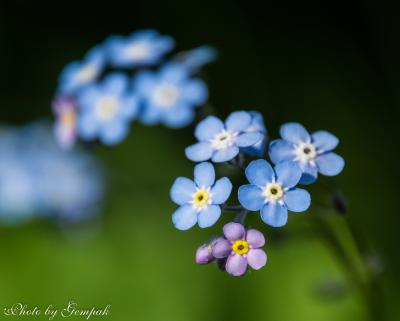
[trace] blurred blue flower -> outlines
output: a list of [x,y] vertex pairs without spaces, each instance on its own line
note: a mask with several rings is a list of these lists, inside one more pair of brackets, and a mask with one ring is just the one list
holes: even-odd
[[262,140],[261,140],[255,144],[249,147],[242,148],[242,149],[246,154],[253,155],[259,157],[263,157],[265,154],[268,137],[267,132],[262,114],[258,112],[254,111],[247,112],[251,115],[252,119],[250,125],[245,131],[246,132],[259,132],[263,134],[264,135]]
[[78,103],[80,107],[80,113],[78,119],[78,130],[79,136],[86,140],[90,140],[98,138],[105,144],[109,145],[118,143],[124,139],[128,133],[131,120],[137,115],[138,109],[138,105],[136,97],[134,93],[128,90],[128,78],[123,74],[115,73],[107,76],[102,83],[89,86],[82,91],[78,97]]
[[338,145],[339,141],[337,137],[326,131],[317,131],[310,135],[306,129],[300,123],[288,123],[281,126],[280,130],[280,134],[283,139],[279,139],[272,142],[269,148],[269,154],[272,161],[276,164],[283,161],[293,161],[299,165],[303,173],[300,183],[305,184],[313,183],[317,178],[318,172],[327,176],[334,176],[338,174],[343,170],[345,163],[342,157],[330,151],[332,151]]
[[61,149],[54,140],[51,128],[48,124],[40,122],[20,128],[0,128],[0,221],[7,224],[13,224],[38,216],[55,216],[65,221],[74,222],[89,218],[97,212],[104,190],[104,182],[102,172],[99,163],[87,154],[78,149],[66,152]]
[[210,159],[214,162],[223,162],[228,161],[236,157],[239,152],[239,148],[252,146],[263,140],[264,133],[257,131],[246,131],[251,127],[252,117],[250,113],[243,111],[238,111],[230,114],[224,124],[221,120],[214,116],[209,116],[199,123],[195,130],[195,135],[199,142],[186,148],[185,153],[190,160],[197,162],[204,161]]
[[251,211],[260,211],[261,217],[264,222],[272,226],[277,227],[283,226],[287,223],[288,215],[288,210],[295,212],[302,212],[308,209],[311,201],[309,193],[303,189],[295,188],[301,178],[302,172],[298,165],[293,162],[284,162],[280,163],[273,169],[267,161],[260,159],[251,162],[246,169],[245,173],[250,184],[241,186],[238,192],[238,198],[241,205],[245,208]]
[[129,37],[115,36],[111,37],[105,42],[110,56],[111,64],[117,67],[133,67],[153,64],[158,62],[166,53],[173,49],[174,45],[174,40],[168,36],[162,36],[155,30],[143,30],[132,33]]
[[215,170],[211,163],[205,162],[196,165],[194,169],[194,181],[184,177],[180,177],[176,179],[170,191],[171,199],[180,206],[174,213],[172,217],[173,222],[176,228],[182,230],[188,230],[197,223],[202,228],[209,227],[216,223],[221,214],[220,204],[224,203],[229,197],[231,193],[232,187],[230,180],[226,177],[221,178],[215,182]]
[[210,63],[216,60],[218,54],[216,49],[210,46],[205,45],[203,46],[179,53],[175,56],[175,61],[183,65],[189,70],[193,73],[197,72],[200,69],[205,65]]
[[60,76],[59,82],[59,86],[58,91],[63,94],[71,94],[76,91],[82,88],[96,80],[103,70],[105,63],[105,59],[104,50],[102,46],[97,46],[89,51],[83,60],[84,61],[75,61],[70,63],[65,67]]
[[171,128],[177,128],[185,126],[192,122],[194,118],[194,108],[206,102],[208,95],[208,91],[204,82],[198,79],[191,79],[189,72],[183,65],[171,63],[163,66],[159,72],[151,72],[145,71],[138,74],[135,82],[137,91],[143,108],[140,114],[140,119],[143,123],[152,125],[162,123]]

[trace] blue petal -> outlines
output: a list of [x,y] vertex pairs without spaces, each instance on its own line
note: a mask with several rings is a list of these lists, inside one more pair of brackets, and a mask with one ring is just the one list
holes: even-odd
[[134,79],[134,87],[139,95],[141,95],[147,98],[153,91],[158,82],[158,80],[152,73],[145,71],[137,74],[137,75]]
[[218,53],[216,49],[210,46],[205,45],[188,51],[183,53],[178,54],[177,59],[189,69],[193,72],[195,72],[206,64],[210,63],[216,60]]
[[225,202],[226,202],[230,195],[232,190],[232,184],[228,178],[227,177],[223,177],[216,181],[215,185],[212,187],[211,191],[213,204],[221,204]]
[[212,155],[214,150],[211,147],[209,143],[204,142],[200,142],[198,143],[190,146],[185,149],[185,153],[188,159],[197,162],[205,161],[211,158]]
[[285,188],[290,188],[296,185],[299,181],[302,175],[302,171],[299,166],[296,162],[288,161],[284,162],[282,162],[275,166],[276,180],[279,183]]
[[285,192],[284,197],[284,201],[287,207],[290,211],[297,212],[302,212],[308,209],[310,205],[311,202],[311,198],[309,193],[305,190],[296,188]]
[[150,125],[154,125],[158,123],[162,118],[162,110],[149,104],[147,104],[140,113],[139,115],[139,119],[143,124]]
[[188,70],[182,65],[174,63],[170,63],[166,65],[165,65],[160,72],[160,74],[161,78],[169,82],[174,84],[179,83],[184,80],[188,77]]
[[226,120],[226,128],[229,130],[238,132],[244,131],[250,126],[251,122],[251,117],[249,113],[244,111],[237,111],[231,113]]
[[316,181],[318,174],[318,167],[316,166],[314,166],[309,163],[298,163],[303,173],[299,183],[306,185],[313,183]]
[[293,160],[294,158],[294,149],[292,143],[282,139],[272,141],[269,148],[269,155],[271,159],[271,161],[275,164],[285,161]]
[[196,187],[193,181],[187,178],[183,177],[178,177],[171,188],[170,192],[170,196],[173,201],[174,202],[179,205],[187,204],[188,203],[193,199],[193,195],[196,191]]
[[245,171],[246,176],[249,182],[255,185],[259,186],[263,188],[267,183],[274,181],[275,175],[274,171],[271,166],[266,160],[260,159],[258,160],[252,161],[247,167]]
[[204,163],[197,164],[194,169],[194,178],[196,185],[200,188],[205,188],[209,187],[213,185],[215,181],[215,172],[214,168],[212,164],[208,162],[202,162]]
[[288,213],[287,208],[283,205],[278,204],[280,203],[270,203],[272,202],[268,203],[262,208],[261,213],[261,217],[264,222],[269,225],[275,227],[280,227],[286,225],[288,217]]
[[215,152],[212,157],[212,161],[217,163],[222,162],[228,161],[236,157],[239,152],[239,148],[236,146],[230,146],[230,147],[223,149],[215,151]]
[[262,190],[258,187],[255,185],[248,184],[248,185],[241,185],[238,191],[238,198],[241,205],[245,208],[252,211],[256,211],[261,209],[264,203],[265,199],[262,194]]
[[129,131],[129,126],[120,121],[114,121],[110,123],[109,123],[103,127],[102,127],[100,132],[99,135],[100,140],[106,145],[113,145],[120,142],[121,141],[126,137]]
[[224,125],[221,120],[214,116],[208,116],[208,117],[201,121],[197,126],[195,130],[195,137],[200,141],[204,141],[212,139],[216,134],[220,132],[224,129]]
[[128,78],[125,74],[119,73],[112,73],[105,78],[103,83],[102,84],[104,92],[115,95],[119,95],[123,93],[126,89],[128,84]]
[[138,100],[137,100],[136,96],[130,95],[126,96],[121,99],[121,116],[123,116],[123,118],[129,119],[129,120],[133,118],[137,115],[139,108]]
[[258,132],[247,132],[240,135],[236,138],[236,142],[237,146],[242,147],[246,147],[251,146],[261,141],[264,137],[264,136],[262,133]]
[[83,116],[78,119],[77,129],[78,129],[79,136],[85,140],[89,140],[94,139],[97,134],[98,128],[98,124],[95,119],[93,119],[92,115],[90,113],[82,115]]
[[338,145],[339,141],[337,137],[326,131],[318,131],[312,134],[313,145],[319,150],[324,151],[330,151],[332,150]]
[[287,123],[283,125],[282,125],[280,129],[280,134],[282,138],[290,142],[295,143],[306,142],[310,142],[310,136],[306,129],[300,124],[298,123]]
[[331,153],[323,154],[317,157],[316,162],[320,173],[327,176],[334,176],[340,173],[343,169],[345,164],[344,159],[340,156],[334,153],[330,152]]
[[192,80],[185,84],[182,91],[184,92],[182,94],[186,100],[197,106],[202,104],[206,102],[208,97],[208,89],[206,85],[203,81],[199,80]]
[[172,220],[176,228],[180,230],[187,230],[194,226],[196,224],[197,220],[197,213],[195,209],[190,205],[184,205],[180,207],[173,213],[172,218]]
[[193,109],[188,106],[182,106],[184,105],[173,108],[172,108],[166,113],[164,115],[163,123],[167,126],[171,128],[181,128],[190,124],[193,120],[195,115]]
[[221,210],[220,206],[216,205],[209,205],[199,213],[198,218],[198,223],[199,227],[204,228],[210,227],[211,226],[215,224],[219,218],[221,214]]

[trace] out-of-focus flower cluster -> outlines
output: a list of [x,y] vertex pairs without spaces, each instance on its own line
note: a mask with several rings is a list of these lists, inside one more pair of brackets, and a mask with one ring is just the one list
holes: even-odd
[[[186,148],[185,153],[190,160],[201,163],[194,167],[194,181],[183,177],[176,178],[170,192],[171,199],[180,206],[173,214],[172,221],[178,230],[188,230],[197,223],[202,228],[210,227],[218,221],[223,211],[232,211],[238,213],[233,221],[223,226],[223,234],[216,236],[198,248],[195,259],[198,264],[207,264],[214,261],[231,275],[238,276],[245,274],[249,266],[257,271],[266,264],[267,256],[261,248],[266,243],[262,232],[244,227],[247,212],[259,212],[263,222],[273,227],[282,227],[288,223],[288,212],[305,212],[312,202],[309,192],[296,186],[300,184],[309,184],[316,181],[318,173],[329,176],[338,175],[344,168],[344,159],[331,151],[338,145],[339,140],[333,135],[325,131],[318,131],[310,135],[302,125],[297,123],[286,123],[280,128],[281,139],[273,141],[267,146],[268,138],[262,115],[257,112],[236,111],[230,114],[224,122],[214,116],[208,116],[197,125],[195,133],[198,142]],[[213,165],[205,160],[210,160],[215,163],[224,163],[236,166],[242,170],[249,183],[238,187],[237,195],[240,205],[228,205],[226,202],[231,195],[232,185],[229,178],[225,177],[215,181],[215,173]],[[267,150],[274,167],[267,160]],[[247,161],[245,157],[260,158]]]
[[208,92],[206,84],[196,77],[202,66],[214,60],[217,54],[213,48],[206,46],[183,52],[168,58],[165,56],[173,50],[175,43],[172,37],[161,35],[156,30],[140,30],[128,36],[112,36],[89,51],[81,61],[75,61],[67,65],[61,73],[59,84],[53,103],[53,109],[56,117],[55,134],[60,145],[65,148],[73,146],[77,138],[87,141],[99,139],[103,144],[111,145],[121,142],[128,134],[132,121],[136,119],[147,125],[163,124],[172,128],[184,127],[193,121],[196,108],[207,102]]
[[104,189],[104,181],[101,167],[99,163],[89,155],[81,150],[65,151],[60,148],[54,139],[51,126],[43,121],[21,127],[0,127],[0,221],[4,224],[13,224],[36,217],[52,217],[69,223],[73,223],[87,219],[96,213],[102,198]]

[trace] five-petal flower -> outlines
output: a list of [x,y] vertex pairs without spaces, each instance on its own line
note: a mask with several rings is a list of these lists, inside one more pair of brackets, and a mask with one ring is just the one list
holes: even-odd
[[194,109],[206,102],[208,95],[207,87],[203,81],[191,78],[189,71],[184,65],[173,63],[165,65],[160,71],[156,72],[145,71],[137,75],[135,83],[138,94],[141,100],[142,110],[140,115],[140,119],[143,123],[151,125],[159,123],[162,123],[171,128],[179,128],[187,125],[193,121],[195,113]]
[[246,271],[248,265],[256,270],[261,269],[267,263],[267,257],[265,252],[261,248],[265,243],[264,235],[260,232],[254,229],[246,230],[242,224],[232,222],[227,224],[223,227],[223,231],[225,238],[217,241],[212,248],[212,255],[218,259],[227,258],[225,268],[228,273],[234,276],[242,276]]
[[297,163],[300,167],[303,173],[300,183],[304,184],[308,184],[312,183],[316,180],[318,172],[327,176],[334,176],[338,174],[343,170],[345,163],[342,157],[331,151],[339,144],[338,138],[326,131],[317,131],[310,135],[306,129],[300,123],[288,123],[281,126],[280,133],[282,138],[272,142],[269,149],[269,154],[272,162],[276,164],[285,161],[292,161]]
[[209,116],[199,123],[195,130],[195,135],[199,142],[186,148],[185,152],[187,157],[191,160],[197,162],[204,161],[210,159],[214,162],[223,162],[228,161],[236,157],[239,152],[239,148],[251,146],[261,141],[264,137],[264,133],[257,131],[247,131],[252,122],[252,117],[248,112],[242,111],[238,111],[230,114],[224,123],[215,116]]
[[302,212],[308,209],[310,202],[310,196],[308,192],[302,189],[294,188],[300,179],[302,174],[301,170],[297,164],[293,162],[284,162],[280,163],[273,169],[267,161],[260,159],[251,162],[246,169],[245,173],[250,184],[241,186],[238,192],[239,201],[244,208],[251,211],[260,211],[262,220],[271,226],[278,227],[286,225],[288,216],[288,210],[295,212]]
[[168,36],[162,36],[155,30],[143,30],[132,33],[129,37],[115,36],[111,37],[105,42],[110,56],[111,64],[117,67],[134,67],[153,64],[158,62],[162,57],[174,47],[174,40]]
[[138,105],[136,97],[134,94],[127,92],[128,86],[128,78],[123,74],[114,73],[107,76],[101,84],[94,84],[84,89],[78,97],[78,101],[80,108],[80,114],[78,120],[78,130],[79,134],[83,139],[90,140],[98,137],[103,143],[109,145],[117,143],[124,139],[129,130],[129,122],[136,116],[138,109]]
[[92,82],[96,80],[103,70],[105,63],[105,57],[104,50],[102,46],[97,46],[89,51],[83,60],[84,61],[75,61],[68,64],[63,70],[60,76],[59,85],[59,92],[64,95],[73,93],[92,83]]
[[182,230],[188,230],[197,223],[202,228],[209,227],[216,223],[221,214],[221,209],[220,205],[224,203],[230,195],[232,189],[232,185],[229,179],[225,177],[219,179],[215,182],[215,171],[213,165],[208,162],[203,162],[195,166],[194,171],[194,181],[184,177],[178,177],[175,181],[170,191],[171,199],[180,206],[174,213],[172,217],[173,222],[176,228]]

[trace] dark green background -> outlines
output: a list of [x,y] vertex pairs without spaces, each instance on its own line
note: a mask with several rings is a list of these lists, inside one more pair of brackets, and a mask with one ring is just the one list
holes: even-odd
[[[220,60],[207,69],[206,78],[209,84],[211,100],[222,117],[236,109],[257,109],[264,114],[270,135],[276,137],[281,123],[296,120],[311,130],[325,129],[334,133],[342,140],[337,150],[346,160],[345,172],[333,180],[340,185],[349,202],[349,219],[360,229],[370,245],[381,255],[385,268],[382,283],[384,287],[384,308],[388,320],[395,320],[399,310],[399,217],[398,122],[400,54],[398,9],[389,1],[266,1],[262,3],[247,1],[132,1],[128,3],[113,1],[104,6],[98,2],[39,2],[18,0],[0,2],[0,121],[7,124],[20,124],[51,115],[50,104],[60,70],[67,62],[80,58],[91,47],[112,33],[127,34],[138,28],[151,27],[175,37],[179,49],[187,49],[206,43],[213,45],[220,51]],[[185,233],[173,229],[170,218],[175,206],[169,201],[168,190],[177,175],[191,176],[193,164],[184,157],[183,148],[193,142],[193,128],[175,131],[160,127],[144,127],[136,123],[127,141],[111,149],[99,148],[96,152],[109,168],[109,185],[103,213],[99,222],[68,231],[48,222],[33,222],[20,227],[0,229],[0,309],[18,301],[43,308],[50,304],[61,307],[74,298],[81,307],[111,304],[111,320],[169,321],[226,320],[305,320],[367,320],[364,300],[346,280],[343,267],[309,223],[309,214],[291,215],[285,231],[278,231],[261,224],[255,213],[250,219],[251,224],[263,230],[267,236],[268,265],[262,270],[236,280],[211,266],[198,266],[193,263],[194,250],[206,239],[216,233],[221,225],[205,230],[195,229]],[[340,289],[324,296],[318,289],[327,282]],[[342,217],[335,217],[338,228],[342,227]]]

